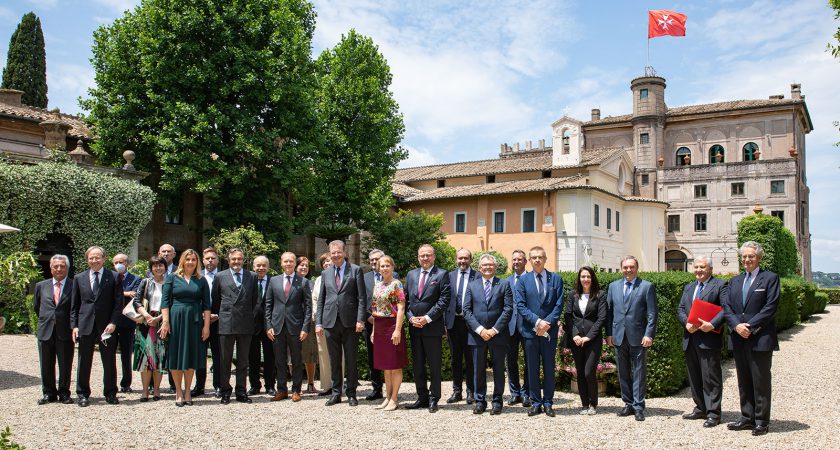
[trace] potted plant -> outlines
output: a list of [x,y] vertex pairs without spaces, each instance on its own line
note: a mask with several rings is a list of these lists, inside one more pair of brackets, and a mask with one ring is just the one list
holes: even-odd
[[[615,357],[614,349],[606,344],[606,339],[602,338],[602,348],[601,355],[597,364],[596,369],[599,395],[606,395],[608,380],[611,375],[616,372]],[[577,371],[571,349],[567,347],[563,346],[560,352],[560,360],[557,368],[571,378],[571,389],[573,393],[578,393],[577,382]],[[560,334],[562,339],[563,332],[561,328]]]

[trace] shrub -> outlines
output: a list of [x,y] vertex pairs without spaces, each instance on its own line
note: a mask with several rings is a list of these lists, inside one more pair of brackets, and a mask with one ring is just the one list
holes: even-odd
[[800,279],[790,277],[780,278],[780,298],[775,320],[778,331],[784,330],[793,326],[800,322],[799,306],[800,302],[800,298],[804,297],[804,282]]
[[480,261],[480,257],[484,254],[490,254],[495,257],[497,262],[496,275],[500,277],[508,272],[508,262],[505,256],[498,252],[494,250],[490,250],[488,251],[481,251],[473,252],[473,261],[471,266],[474,270],[479,271]]
[[840,304],[840,288],[820,288],[819,291],[827,296],[829,304]]
[[31,333],[35,328],[31,326],[32,320],[30,316],[36,316],[32,310],[32,296],[26,297],[24,291],[32,282],[41,278],[40,268],[33,255],[27,252],[18,252],[5,256],[0,256],[0,315],[8,320],[4,331],[9,334],[24,333]]
[[818,290],[815,294],[816,304],[816,309],[813,313],[821,313],[825,312],[826,307],[828,303],[829,298],[827,294]]
[[[238,248],[242,250],[244,254],[244,267],[251,269],[254,257],[261,255],[266,255],[271,259],[276,260],[278,255],[275,254],[279,248],[275,241],[267,240],[263,234],[255,229],[254,225],[248,225],[230,229],[223,229],[216,235],[210,238],[209,242],[219,253],[220,258],[226,258],[228,251],[232,248]],[[202,249],[194,249],[201,254]]]
[[394,259],[397,272],[404,274],[419,266],[417,258],[417,249],[424,244],[431,244],[436,250],[436,265],[448,269],[454,267],[455,257],[455,250],[445,239],[446,235],[441,231],[444,221],[442,214],[429,214],[422,210],[418,213],[408,210],[399,210],[395,214],[372,227],[371,235],[364,239],[365,253],[374,248],[379,248]]
[[738,224],[738,247],[748,241],[755,241],[761,244],[764,250],[764,255],[760,265],[762,269],[773,271],[782,277],[797,273],[798,265],[798,257],[795,237],[790,231],[786,229],[779,218],[761,214],[754,214],[743,218]]

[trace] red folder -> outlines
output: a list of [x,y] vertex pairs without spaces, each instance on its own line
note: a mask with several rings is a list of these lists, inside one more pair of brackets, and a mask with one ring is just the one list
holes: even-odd
[[[699,327],[701,323],[699,319],[709,322],[721,312],[723,307],[700,299],[694,299],[688,318],[687,322]],[[720,330],[715,329],[711,331],[720,334]]]

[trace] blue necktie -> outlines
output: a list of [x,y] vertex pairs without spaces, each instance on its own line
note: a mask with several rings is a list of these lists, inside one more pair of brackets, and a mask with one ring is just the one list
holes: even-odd
[[745,305],[747,301],[747,298],[750,285],[750,281],[751,273],[749,272],[748,271],[742,287],[742,306],[746,306]]
[[486,304],[490,305],[489,304],[490,300],[491,284],[491,280],[486,280],[485,283],[484,294],[485,292],[485,298]]
[[241,273],[237,272],[235,272],[234,275],[235,275],[237,287],[240,287],[242,282],[241,277]]
[[624,295],[624,300],[625,304],[627,303],[630,297],[632,290],[632,283],[628,281],[625,282],[626,287]]
[[696,299],[700,297],[700,295],[704,288],[704,283],[700,282],[698,285],[696,293],[694,298]]

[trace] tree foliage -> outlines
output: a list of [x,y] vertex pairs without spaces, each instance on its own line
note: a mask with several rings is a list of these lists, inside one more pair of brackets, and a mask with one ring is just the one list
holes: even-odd
[[471,267],[475,270],[480,272],[480,257],[485,254],[489,254],[495,257],[497,264],[496,271],[496,275],[500,276],[507,273],[508,269],[508,262],[506,257],[501,253],[494,250],[487,251],[480,251],[472,252],[473,256],[473,261]]
[[[833,37],[839,43],[837,44],[828,43],[827,46],[828,51],[836,58],[840,58],[840,27],[839,25]],[[840,20],[840,0],[829,0],[829,7],[833,9],[834,13],[834,17],[836,20]]]
[[779,218],[762,214],[754,214],[743,218],[738,224],[738,247],[748,241],[756,241],[763,247],[764,255],[760,264],[762,269],[774,272],[781,276],[787,276],[797,273],[799,262],[796,240],[792,233],[786,229]]
[[11,253],[7,255],[0,255],[0,315],[7,318],[6,332],[10,334],[30,332],[34,331],[30,314],[32,303],[28,301],[25,292],[28,286],[41,278],[41,270],[32,253],[21,251]]
[[403,274],[419,266],[417,258],[417,249],[424,244],[432,244],[436,250],[436,265],[448,270],[454,266],[455,258],[455,249],[444,240],[446,236],[441,230],[444,218],[442,214],[429,214],[424,211],[418,213],[408,210],[400,210],[391,217],[381,220],[371,227],[371,234],[365,241],[366,249],[379,248],[394,259],[396,270]]
[[89,113],[89,121],[99,138],[92,149],[103,162],[118,165],[124,148],[137,152],[136,166],[154,173],[153,185],[167,196],[176,196],[183,191],[203,192],[210,203],[206,211],[215,229],[230,228],[249,223],[258,224],[272,239],[285,240],[290,230],[290,198],[311,177],[309,165],[317,140],[311,43],[315,22],[314,6],[304,0],[147,0],[109,25],[102,26],[94,33],[93,64],[97,84],[82,105]]
[[311,186],[312,192],[306,197],[314,207],[308,210],[309,223],[353,225],[363,227],[380,219],[393,204],[391,181],[398,163],[407,156],[407,152],[398,145],[404,134],[404,122],[390,88],[392,76],[387,62],[371,39],[350,30],[334,48],[325,50],[316,61],[317,93],[317,105],[322,141],[314,166],[317,182]]
[[13,33],[10,40],[6,65],[3,71],[2,82],[2,89],[16,89],[24,92],[21,100],[23,104],[40,108],[46,108],[48,103],[47,93],[48,89],[46,81],[46,59],[44,39],[40,20],[32,11],[23,16],[21,22]]
[[221,258],[226,258],[228,251],[233,248],[238,248],[242,250],[245,258],[245,267],[251,268],[254,258],[260,255],[264,255],[272,259],[276,260],[278,255],[275,255],[279,248],[276,242],[268,239],[260,232],[255,229],[254,225],[248,225],[230,229],[223,229],[216,235],[210,238],[211,245],[218,251]]

